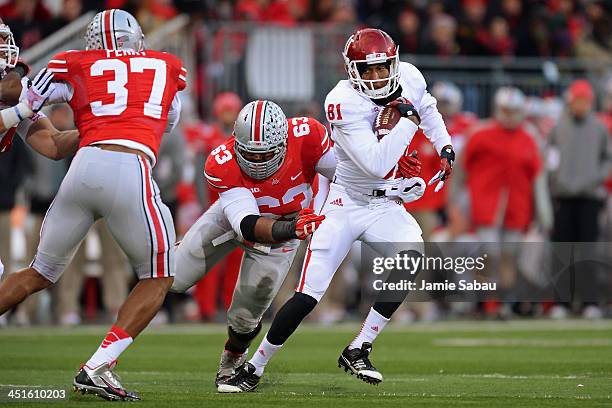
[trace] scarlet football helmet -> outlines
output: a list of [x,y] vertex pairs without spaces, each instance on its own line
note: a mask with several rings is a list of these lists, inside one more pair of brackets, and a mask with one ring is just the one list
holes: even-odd
[[97,13],[88,26],[85,36],[87,50],[98,50],[102,49],[111,50],[124,50],[128,49],[141,52],[144,48],[144,36],[141,27],[135,18],[129,13],[123,10],[117,9],[111,9]]
[[[387,33],[377,29],[367,28],[359,30],[348,39],[343,52],[345,67],[349,75],[349,80],[358,92],[370,98],[377,99],[387,97],[397,90],[399,86],[399,48]],[[369,80],[361,79],[361,72],[366,65],[382,64],[389,63],[389,77],[383,79]],[[375,90],[375,83],[386,82],[384,86]]]

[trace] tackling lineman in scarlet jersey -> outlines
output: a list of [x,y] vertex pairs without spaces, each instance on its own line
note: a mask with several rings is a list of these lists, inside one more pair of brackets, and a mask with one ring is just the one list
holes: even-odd
[[[304,117],[287,119],[279,106],[269,101],[255,101],[246,105],[239,114],[234,127],[234,136],[211,152],[205,166],[206,177],[212,189],[219,192],[219,198],[189,230],[176,251],[176,275],[172,291],[184,292],[207,274],[216,263],[239,246],[246,249],[228,316],[228,339],[223,350],[216,380],[217,385],[233,374],[236,368],[244,363],[249,345],[261,328],[261,318],[278,291],[293,261],[299,241],[313,233],[323,219],[309,208],[313,200],[312,185],[318,177],[320,183],[319,196],[325,196],[329,178],[333,177],[336,163],[327,129],[314,119]],[[315,197],[314,208],[321,206]]]

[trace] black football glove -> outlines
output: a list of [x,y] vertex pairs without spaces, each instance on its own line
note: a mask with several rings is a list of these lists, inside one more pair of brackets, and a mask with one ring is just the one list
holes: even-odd
[[403,98],[399,98],[387,104],[396,108],[400,113],[403,117],[408,118],[413,115],[417,121],[417,125],[420,125],[421,121],[420,117],[416,109],[407,99]]

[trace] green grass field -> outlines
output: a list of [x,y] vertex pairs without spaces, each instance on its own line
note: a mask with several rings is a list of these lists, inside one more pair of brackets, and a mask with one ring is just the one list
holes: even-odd
[[[436,323],[427,325],[389,326],[375,344],[372,360],[386,378],[380,386],[371,386],[337,369],[336,360],[340,351],[354,335],[357,324],[328,327],[303,326],[288,342],[271,363],[256,394],[219,395],[212,384],[224,337],[224,328],[216,325],[190,326],[171,326],[148,329],[123,356],[116,370],[122,377],[124,383],[141,394],[143,401],[135,403],[144,407],[257,407],[261,406],[322,407],[382,406],[431,407],[457,406],[484,407],[576,407],[612,406],[612,322],[567,321],[563,322],[518,321],[509,323],[477,322]],[[73,329],[45,328],[0,330],[0,387],[11,385],[70,389],[70,383],[78,367],[96,348],[104,332],[104,327],[84,327]],[[8,407],[30,406],[95,407],[110,404],[94,396],[70,393],[70,400],[59,403],[0,403]]]

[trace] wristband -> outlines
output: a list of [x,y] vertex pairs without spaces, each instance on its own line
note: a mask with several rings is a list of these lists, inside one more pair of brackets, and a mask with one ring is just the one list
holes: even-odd
[[34,113],[30,107],[24,102],[20,102],[15,106],[4,109],[0,113],[4,126],[7,129],[11,128],[17,125],[26,118],[30,118]]

